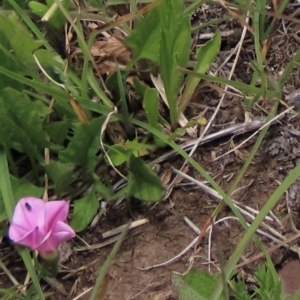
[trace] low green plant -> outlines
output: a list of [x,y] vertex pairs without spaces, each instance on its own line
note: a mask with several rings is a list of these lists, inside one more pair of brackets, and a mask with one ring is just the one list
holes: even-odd
[[[166,0],[160,4],[157,0],[150,11],[132,31],[126,25],[124,31],[130,34],[124,43],[134,51],[134,57],[125,72],[118,70],[105,83],[117,91],[117,103],[120,113],[112,113],[114,106],[105,87],[94,73],[95,65],[90,49],[98,32],[93,32],[87,39],[83,34],[80,22],[73,22],[78,13],[70,8],[68,1],[29,2],[29,7],[39,18],[48,14],[48,25],[60,30],[67,19],[75,31],[79,47],[83,54],[83,66],[81,74],[57,53],[43,35],[44,26],[37,27],[24,10],[28,8],[26,1],[5,0],[0,15],[0,123],[0,166],[3,177],[0,188],[2,196],[0,200],[0,222],[10,219],[17,199],[29,194],[40,198],[44,191],[46,173],[50,181],[48,189],[59,198],[66,196],[72,200],[73,212],[70,223],[77,232],[84,231],[99,209],[99,198],[114,200],[120,197],[133,197],[147,202],[160,200],[164,193],[164,188],[158,177],[141,157],[150,153],[161,147],[170,146],[190,164],[220,194],[247,231],[224,269],[223,278],[210,276],[206,273],[192,271],[184,276],[173,274],[172,281],[182,299],[212,299],[221,299],[225,282],[231,278],[236,264],[251,239],[259,245],[269,261],[268,268],[259,270],[256,274],[258,288],[255,292],[256,297],[271,297],[267,292],[277,281],[267,253],[255,235],[256,230],[264,218],[286,190],[298,177],[300,167],[295,168],[269,199],[252,225],[248,227],[244,219],[233,204],[229,196],[242,178],[265,136],[268,128],[263,129],[244,164],[227,194],[201,166],[174,142],[175,134],[167,135],[163,133],[163,126],[169,123],[159,113],[159,94],[157,90],[148,86],[137,77],[133,79],[136,94],[140,97],[145,116],[144,122],[133,117],[128,107],[124,85],[129,73],[134,65],[146,60],[146,66],[152,67],[153,73],[160,72],[169,108],[169,120],[172,130],[176,129],[180,114],[184,112],[200,80],[231,86],[243,92],[247,111],[262,97],[274,98],[274,108],[269,112],[268,120],[275,116],[285,81],[300,60],[299,50],[279,78],[268,77],[264,70],[264,54],[261,43],[274,27],[275,21],[267,28],[264,9],[268,2],[262,1],[255,6],[251,1],[237,1],[229,4],[244,13],[247,7],[252,15],[256,60],[253,64],[253,76],[250,84],[239,82],[205,74],[220,51],[221,35],[218,30],[211,40],[199,47],[196,54],[197,60],[193,71],[186,70],[191,48],[191,34],[196,28],[191,28],[189,12],[204,1],[197,1],[185,7],[186,2]],[[31,257],[28,250],[19,250],[33,283],[30,291],[24,299],[35,296],[42,300],[46,297],[39,284],[39,279],[31,263]],[[113,190],[111,179],[107,172],[98,172],[98,166],[116,168],[128,183],[118,191]],[[125,142],[120,143],[110,135],[108,140],[101,130],[109,125],[124,129]],[[93,294],[94,299],[105,281],[105,274],[116,250],[103,268]],[[233,292],[243,299],[252,296],[240,291],[244,286],[241,281],[233,285]],[[14,298],[16,293],[14,289],[0,290],[8,298]],[[101,7],[125,2],[118,0],[98,3]],[[190,287],[199,280],[205,282],[205,286]],[[131,9],[138,15],[136,3],[130,1]],[[101,102],[96,104],[90,100],[96,94]],[[280,14],[288,1],[283,1],[278,9]],[[137,128],[146,130],[147,134],[139,136]],[[49,161],[44,156],[44,148],[49,150]],[[277,297],[283,291],[277,286]],[[260,76],[261,84],[256,83]],[[8,7],[14,11],[5,11]]]
[[[189,14],[184,11],[184,1],[177,1],[165,0],[150,12],[138,25],[125,41],[125,44],[134,50],[135,54],[132,64],[136,63],[139,59],[147,59],[159,64],[160,71],[165,92],[170,112],[170,122],[171,126],[175,131],[180,114],[184,111],[192,96],[196,87],[200,80],[195,77],[188,77],[183,93],[180,97],[180,90],[183,84],[183,75],[178,69],[178,67],[185,68],[189,59],[191,44],[191,31],[190,18]],[[197,62],[194,71],[204,73],[209,69],[210,65],[219,53],[221,41],[220,33],[217,31],[213,39],[199,48],[197,52]],[[145,38],[145,33],[148,28],[152,28],[151,32]],[[170,10],[174,13],[169,14]]]

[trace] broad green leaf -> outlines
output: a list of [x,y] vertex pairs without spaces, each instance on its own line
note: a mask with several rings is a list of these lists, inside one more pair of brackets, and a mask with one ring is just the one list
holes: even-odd
[[[204,45],[200,46],[197,52],[197,62],[194,71],[200,73],[205,73],[209,68],[211,64],[217,56],[220,50],[221,42],[221,36],[219,31],[217,31],[211,40],[205,43]],[[189,76],[184,92],[182,96],[179,101],[179,112],[183,112],[188,104],[197,86],[200,81],[200,78]]]
[[[22,67],[20,65],[15,56],[10,53],[8,49],[7,49],[2,45],[0,44],[0,48],[1,65],[8,69],[13,71],[16,72],[21,72]],[[22,89],[22,84],[21,84],[17,81],[11,78],[6,76],[5,73],[1,73],[0,76],[0,91],[7,87],[11,87],[19,91],[23,90]],[[5,37],[1,36],[1,30],[0,33],[0,43],[2,43],[4,41]]]
[[103,117],[93,119],[90,123],[80,123],[76,125],[74,129],[75,133],[67,147],[67,148],[59,153],[59,158],[62,163],[73,163],[82,167],[87,170],[92,170],[95,166],[97,159],[96,154],[99,149],[100,145],[100,133],[101,127],[104,121]]
[[7,17],[4,15],[0,15],[0,26],[1,30],[4,34],[9,42],[10,48],[9,50],[14,51],[14,53],[18,58],[20,62],[29,67],[33,67],[33,63],[35,65],[33,56],[33,52],[42,46],[43,42],[35,40],[27,29],[20,21],[14,13]]
[[214,287],[218,280],[218,277],[212,276],[207,272],[202,270],[191,269],[187,274],[183,276],[179,274],[172,272],[171,278],[172,284],[175,290],[179,300],[208,300],[214,288]]
[[[32,13],[36,15],[41,18],[45,15],[47,11],[51,8],[54,2],[55,1],[49,0],[47,0],[46,3],[47,5],[42,4],[38,2],[34,1],[29,2],[29,8],[31,9]],[[49,24],[55,28],[59,30],[63,27],[64,24],[66,19],[63,13],[57,8],[54,12],[50,17],[48,21]],[[70,2],[70,0],[64,0],[62,3],[64,7],[68,10]]]
[[74,173],[75,165],[73,164],[67,163],[63,163],[59,161],[55,161],[51,160],[49,164],[44,166],[47,173],[53,182],[55,187],[55,191],[58,198],[60,198],[60,196],[63,191],[68,191],[69,189],[68,188],[75,178]]
[[93,218],[96,214],[99,207],[99,203],[93,191],[89,195],[81,199],[77,200],[74,201],[74,208],[72,216],[70,222],[70,224],[75,231],[79,232],[85,229],[89,224],[91,222]]
[[66,139],[67,135],[68,132],[71,125],[71,121],[72,120],[64,118],[66,119],[62,121],[51,122],[51,123],[46,125],[45,128],[45,129],[51,140],[52,141],[57,144],[59,145],[63,145]]
[[30,1],[28,4],[29,7],[32,13],[36,15],[41,18],[44,16],[44,15],[48,10],[49,9],[47,5],[34,1]]
[[160,19],[158,18],[159,8],[160,4],[149,12],[145,18],[141,20],[137,27],[131,33],[124,41],[125,45],[134,50],[135,54],[134,62],[142,58],[146,58],[154,62],[159,62],[159,48],[158,46],[161,34],[161,30]]
[[149,154],[149,150],[152,150],[156,148],[156,146],[148,144],[143,143],[136,140],[131,141],[127,140],[125,144],[126,148],[126,149],[130,149],[132,154],[133,153],[136,156],[143,156]]
[[37,112],[31,108],[31,102],[25,93],[20,93],[10,88],[6,88],[2,93],[0,100],[0,143],[9,148],[13,148],[19,151],[25,151],[30,156],[41,160],[41,155],[39,151],[51,145],[47,140],[46,134],[42,126],[42,121]]
[[191,30],[190,19],[188,15],[185,15],[180,21],[178,25],[175,37],[173,49],[173,52],[175,56],[177,65],[181,67],[185,67],[186,66],[189,59],[190,54],[191,42]]
[[10,117],[17,126],[24,131],[25,131],[29,138],[32,143],[37,146],[41,149],[45,148],[49,146],[49,142],[47,140],[47,136],[43,128],[43,124],[38,112],[34,111],[35,103],[32,107],[32,102],[29,98],[25,93],[20,93],[11,88],[7,88],[3,91],[2,96],[4,99],[4,104],[8,112]]
[[173,48],[174,42],[176,39],[176,33],[178,26],[179,23],[183,14],[183,9],[184,1],[182,0],[165,0],[158,6],[159,10],[159,14],[162,32],[164,32],[166,36],[167,40],[167,45],[170,47],[168,53]]
[[38,187],[33,184],[30,182],[23,180],[17,178],[13,176],[10,176],[12,189],[13,190],[13,194],[16,202],[22,198],[22,197],[29,196],[40,198],[42,197],[44,191],[44,187]]
[[159,201],[163,197],[165,190],[162,183],[158,177],[154,173],[145,163],[141,158],[131,155],[129,162],[128,173],[129,171],[128,184],[128,196],[132,196],[140,200],[145,201]]
[[65,83],[63,79],[67,79],[67,76],[64,74],[65,62],[63,62],[61,58],[56,52],[52,52],[45,49],[39,49],[34,52],[34,53],[39,62],[42,66],[53,79],[59,82]]
[[108,201],[112,199],[114,199],[114,195],[113,190],[108,187],[103,183],[101,182],[99,176],[95,174],[93,174],[93,178],[95,182],[94,185],[96,192],[102,197],[106,200]]
[[45,105],[45,103],[39,100],[36,100],[31,102],[31,109],[37,113],[38,115],[39,116],[43,118],[47,116],[52,112],[51,108],[48,107],[50,106]]
[[[123,164],[125,162],[129,160],[130,155],[132,151],[124,148],[123,146],[119,145],[115,144],[117,145],[113,145],[109,148],[107,152],[109,157],[111,161],[114,166],[119,166]],[[107,159],[106,159],[107,161],[109,160]]]
[[[42,196],[44,191],[44,187],[38,187],[33,184],[30,182],[23,180],[17,178],[11,175],[10,178],[13,193],[14,201],[15,203],[23,197],[27,196],[31,196],[39,198],[43,197]],[[0,222],[8,218],[7,217],[4,206],[3,199],[1,193],[0,194]]]

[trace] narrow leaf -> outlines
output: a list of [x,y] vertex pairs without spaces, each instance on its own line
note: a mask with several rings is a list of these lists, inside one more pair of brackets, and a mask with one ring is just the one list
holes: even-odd
[[[197,56],[197,62],[193,72],[204,73],[209,69],[211,64],[219,53],[221,44],[221,35],[218,30],[211,40],[207,42],[198,49]],[[182,96],[179,101],[179,112],[183,112],[188,104],[196,88],[201,79],[193,76],[189,76],[184,92]]]
[[159,114],[158,105],[158,98],[157,91],[154,89],[147,89],[147,90],[144,95],[143,105],[145,112],[146,113],[149,125],[155,128],[160,130],[162,128],[159,126],[158,119]]

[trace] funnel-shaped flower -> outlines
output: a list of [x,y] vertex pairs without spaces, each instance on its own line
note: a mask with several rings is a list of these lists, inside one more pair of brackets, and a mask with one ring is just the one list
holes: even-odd
[[69,205],[67,201],[63,200],[46,202],[40,199],[33,197],[25,197],[18,202],[15,208],[9,231],[9,237],[14,242],[28,247],[34,250],[37,250],[41,253],[46,253],[57,252],[58,246],[62,243],[74,237],[75,233],[71,227],[65,223],[69,209]]

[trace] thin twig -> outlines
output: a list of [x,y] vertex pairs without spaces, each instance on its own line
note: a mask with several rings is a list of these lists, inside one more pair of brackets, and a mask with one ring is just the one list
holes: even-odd
[[266,123],[255,132],[249,137],[239,144],[239,145],[227,152],[214,159],[213,161],[216,161],[222,157],[223,157],[231,153],[236,151],[237,150],[242,146],[245,144],[256,135],[263,129],[268,126],[276,120],[278,119],[288,112],[294,109],[294,106],[293,106],[291,107],[290,107],[275,117]]
[[[123,225],[121,226],[120,226],[111,230],[107,231],[104,233],[102,233],[102,238],[105,239],[120,233],[127,227],[127,225]],[[140,226],[145,224],[149,222],[150,221],[146,218],[143,219],[134,221],[130,224],[130,225],[128,229],[129,230]]]

